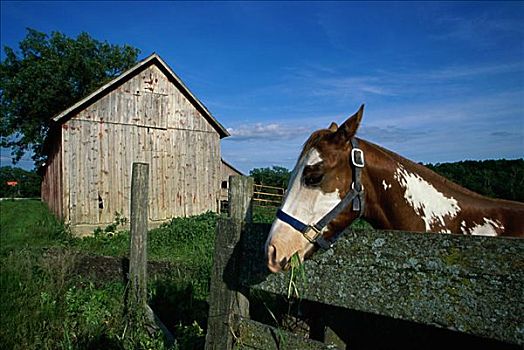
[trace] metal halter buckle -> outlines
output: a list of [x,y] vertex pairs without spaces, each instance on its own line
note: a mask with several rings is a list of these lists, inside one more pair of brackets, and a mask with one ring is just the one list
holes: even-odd
[[[316,228],[313,226],[309,225],[305,232],[304,231],[303,236],[311,243],[315,243],[319,236],[321,235],[321,231],[320,231]],[[309,236],[309,234],[312,230],[314,232],[314,236],[312,237]]]
[[351,158],[352,164],[356,167],[363,168],[365,164],[364,157],[364,152],[359,148],[353,148],[351,151]]
[[[362,184],[360,184],[360,190],[356,191],[359,193],[363,192],[364,190],[364,185]],[[351,187],[352,190],[355,190],[355,182],[352,182]]]

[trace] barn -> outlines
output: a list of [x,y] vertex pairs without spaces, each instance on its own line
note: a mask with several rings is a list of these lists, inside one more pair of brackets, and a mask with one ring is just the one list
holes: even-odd
[[[229,163],[222,159],[221,170],[222,170],[222,174],[221,189],[224,190],[228,190],[229,188],[229,177],[232,176],[246,176],[242,172]],[[221,200],[227,200],[228,196],[228,191],[222,191]]]
[[219,199],[219,208],[220,212],[224,212],[228,209],[229,185],[229,176],[246,176],[242,172],[229,163],[222,159],[221,170],[222,168],[222,179],[220,187],[221,187]]
[[43,170],[42,198],[56,215],[72,226],[74,232],[83,233],[112,222],[116,213],[129,218],[129,209],[132,162],[145,162],[150,164],[149,219],[152,224],[163,222],[175,216],[186,216],[219,209],[222,183],[225,175],[223,162],[221,158],[220,139],[229,136],[228,131],[220,124],[166,63],[156,54],[152,54],[132,68],[53,118],[54,124],[46,145],[48,158]]

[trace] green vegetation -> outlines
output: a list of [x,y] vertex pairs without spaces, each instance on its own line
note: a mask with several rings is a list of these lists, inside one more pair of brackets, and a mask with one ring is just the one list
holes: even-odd
[[[480,194],[492,197],[511,200],[524,201],[524,159],[508,160],[502,159],[500,160],[472,161],[465,161],[450,163],[425,164],[425,166],[456,183]],[[14,191],[16,196],[23,197],[40,197],[40,188],[41,178],[33,171],[26,171],[20,168],[7,166],[0,168],[0,197],[10,197]],[[255,168],[250,171],[250,176],[254,178],[255,183],[271,186],[286,188],[290,173],[286,168],[276,166],[272,168]],[[20,185],[14,189],[6,185],[6,181],[17,180]],[[266,212],[272,211],[269,208]]]
[[[0,198],[17,197],[29,198],[40,197],[41,177],[34,171],[27,171],[17,167],[5,166],[0,167]],[[19,183],[15,186],[10,186],[6,183],[9,181],[15,181]]]
[[491,197],[519,201],[524,202],[524,159],[508,160],[503,159],[499,160],[471,161],[463,161],[452,163],[438,163],[434,165],[430,164],[425,165],[425,166],[456,183],[478,193]]
[[[456,183],[477,193],[491,197],[519,201],[524,201],[524,159],[508,160],[502,159],[500,160],[470,161],[464,161],[449,163],[426,164],[425,166]],[[255,183],[286,188],[291,173],[285,168],[275,166],[272,168],[256,168],[250,171],[250,176],[254,178]]]
[[254,206],[253,209],[253,222],[256,223],[271,223],[275,220],[276,216],[277,207],[269,206]]
[[[5,349],[164,349],[160,334],[149,334],[144,330],[133,328],[129,310],[125,310],[126,286],[119,273],[109,280],[88,277],[81,273],[80,258],[88,254],[111,255],[123,258],[128,253],[129,233],[124,231],[113,233],[102,229],[93,237],[83,240],[70,237],[68,230],[55,219],[40,201],[1,201],[0,296],[3,301],[0,305],[0,342]],[[175,219],[171,222],[151,231],[149,237],[149,260],[165,263],[168,270],[151,278],[148,286],[150,304],[177,339],[175,349],[187,349],[202,348],[204,340],[207,314],[207,299],[214,240],[214,233],[217,215],[210,213],[194,217]],[[106,275],[111,275],[111,271],[105,271]]]
[[274,166],[271,168],[255,168],[251,170],[249,176],[253,178],[255,183],[270,186],[285,188],[287,187],[291,174],[289,170],[283,167],[278,166]]
[[[113,256],[120,263],[128,253],[129,232],[119,229],[126,219],[116,214],[114,223],[96,231],[92,237],[81,239],[71,237],[67,228],[53,217],[40,201],[34,200],[0,202],[0,299],[0,345],[10,349],[160,349],[165,348],[160,334],[150,334],[132,327],[129,310],[125,310],[126,286],[120,272],[104,271],[105,278],[94,278],[81,271],[86,257]],[[196,217],[174,219],[170,222],[150,231],[148,245],[149,260],[165,266],[161,273],[151,275],[148,288],[150,304],[169,329],[173,332],[177,341],[174,349],[197,349],[203,347],[208,306],[207,300],[217,214],[207,213]],[[491,167],[496,179],[484,184],[494,191],[502,191],[497,180],[507,175],[497,172],[502,168],[513,175],[505,180],[514,191],[505,194],[521,201],[523,160],[483,164]],[[261,319],[267,318],[269,323],[276,322],[276,310],[291,310],[290,304],[264,295],[259,298],[264,310],[255,311]],[[255,222],[269,223],[273,221],[276,207],[255,207],[253,217]],[[297,265],[289,284],[289,295],[301,295],[297,283],[302,281],[302,272]],[[449,177],[458,175],[442,165],[435,165],[438,171],[449,171]],[[370,227],[365,221],[359,220],[352,225],[357,228]],[[458,176],[463,179],[479,179],[478,174]],[[463,169],[473,165],[463,161]],[[471,169],[463,172],[479,172]]]
[[0,125],[1,146],[11,148],[15,161],[19,160],[30,148],[33,152],[33,159],[37,168],[45,161],[46,151],[44,144],[52,126],[52,117],[56,115],[134,65],[136,63],[139,50],[127,45],[121,46],[95,40],[88,33],[81,33],[74,39],[58,32],[53,32],[49,35],[28,28],[26,36],[19,44],[19,50],[4,46],[4,58],[0,64],[0,107],[2,118]]
[[40,200],[24,200],[14,201],[9,200],[5,201],[0,201],[0,256],[4,256],[13,251],[24,250],[29,250],[33,251],[45,247],[64,245],[69,239],[66,228],[50,213]]

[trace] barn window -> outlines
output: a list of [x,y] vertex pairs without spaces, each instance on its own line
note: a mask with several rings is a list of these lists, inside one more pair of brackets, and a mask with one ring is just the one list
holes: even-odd
[[221,186],[222,189],[227,189],[228,187],[228,181],[222,181]]

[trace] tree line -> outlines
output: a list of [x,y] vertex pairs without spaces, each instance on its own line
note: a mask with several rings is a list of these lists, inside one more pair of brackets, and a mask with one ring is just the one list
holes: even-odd
[[[40,197],[42,178],[34,171],[28,171],[21,168],[8,166],[2,166],[0,169],[0,198],[9,198],[13,197],[28,198]],[[10,186],[8,183],[16,182],[16,186]]]
[[493,160],[473,161],[469,160],[450,163],[425,164],[425,166],[452,181],[466,188],[483,195],[490,197],[519,201],[524,202],[524,159],[509,160],[503,159],[498,160]]
[[[524,159],[509,160],[503,159],[498,160],[492,160],[474,161],[470,160],[448,163],[422,164],[430,169],[450,180],[468,189],[483,195],[490,197],[524,202]],[[250,176],[254,178],[255,183],[286,188],[291,174],[288,169],[278,166],[262,168],[256,168],[250,171]]]
[[[496,160],[471,161],[471,160],[449,163],[424,164],[430,169],[452,181],[470,190],[489,197],[505,199],[524,202],[524,159],[509,160],[501,159]],[[0,170],[0,198],[5,198],[13,196],[20,197],[40,197],[41,178],[36,171],[28,171],[17,167],[3,166]],[[283,188],[287,187],[291,173],[288,169],[279,166],[262,168],[255,168],[251,170],[249,175],[254,178],[255,183]],[[9,186],[6,182],[17,181],[17,186]]]

